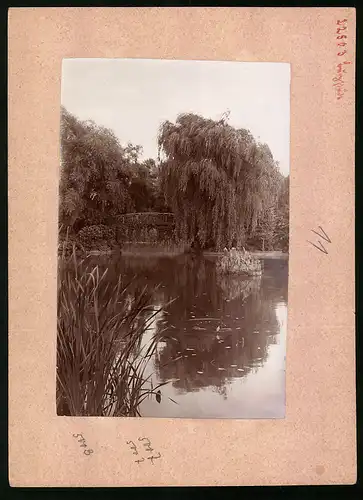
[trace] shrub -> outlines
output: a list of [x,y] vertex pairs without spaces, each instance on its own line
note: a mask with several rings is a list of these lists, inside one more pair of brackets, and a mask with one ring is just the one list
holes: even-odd
[[231,251],[225,250],[224,255],[217,262],[217,270],[221,273],[227,274],[231,274],[240,273],[250,275],[260,275],[262,272],[262,268],[261,261],[255,257],[251,254],[245,251],[239,251],[233,248]]
[[156,242],[158,239],[158,232],[156,228],[151,228],[149,231],[149,240],[152,242]]
[[93,250],[107,251],[113,248],[116,244],[116,240],[115,231],[113,228],[103,225],[94,225],[85,227],[77,234],[77,240],[84,249],[88,251]]

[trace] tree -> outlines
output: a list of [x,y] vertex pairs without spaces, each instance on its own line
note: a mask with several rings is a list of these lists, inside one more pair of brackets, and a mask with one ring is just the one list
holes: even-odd
[[277,165],[268,146],[264,144],[257,143],[248,130],[234,128],[227,123],[228,114],[223,116],[221,120],[215,121],[193,114],[180,114],[175,123],[167,121],[162,124],[158,135],[159,157],[164,156],[161,171],[162,186],[165,193],[166,200],[175,214],[177,237],[182,240],[195,241],[203,248],[209,245],[219,249],[226,245],[231,245],[233,241],[240,245],[244,243],[246,236],[256,228],[259,216],[275,197],[278,186],[278,172]]
[[257,247],[263,251],[269,251],[273,249],[275,233],[276,225],[276,205],[275,203],[271,206],[266,208],[262,213],[259,218],[256,229],[252,235],[252,241]]
[[279,193],[277,205],[277,217],[275,231],[275,247],[283,251],[287,251],[289,247],[289,175],[283,179]]
[[134,205],[129,189],[133,176],[132,168],[136,164],[140,148],[128,144],[125,149],[111,130],[97,125],[91,121],[81,121],[62,107],[61,114],[61,168],[60,191],[60,223],[74,230],[85,225],[105,223],[109,217],[132,210]]

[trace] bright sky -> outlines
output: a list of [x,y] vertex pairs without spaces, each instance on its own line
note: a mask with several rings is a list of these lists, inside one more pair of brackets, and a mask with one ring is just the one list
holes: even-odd
[[143,146],[143,158],[157,158],[157,135],[160,124],[165,120],[174,121],[179,113],[191,112],[213,119],[220,119],[225,111],[230,110],[229,124],[241,128],[249,129],[255,138],[268,144],[284,175],[289,174],[290,128],[290,65],[286,63],[258,63],[127,59],[63,59],[61,102],[68,110],[82,120],[90,119],[103,126],[112,129],[124,145],[129,142]]

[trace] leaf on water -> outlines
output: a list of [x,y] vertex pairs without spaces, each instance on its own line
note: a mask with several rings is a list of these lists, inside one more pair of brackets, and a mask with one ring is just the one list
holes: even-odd
[[160,405],[161,401],[161,392],[159,389],[156,394],[156,400]]

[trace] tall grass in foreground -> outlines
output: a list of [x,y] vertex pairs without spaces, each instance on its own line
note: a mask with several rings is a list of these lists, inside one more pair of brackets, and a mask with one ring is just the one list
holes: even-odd
[[160,337],[152,336],[151,341],[142,347],[141,339],[158,312],[149,307],[149,295],[144,288],[135,299],[128,292],[130,284],[123,285],[120,278],[112,285],[106,281],[107,270],[101,275],[98,266],[88,269],[77,261],[74,253],[70,262],[61,257],[58,282],[57,369],[57,415],[86,416],[140,416],[139,405],[147,396],[154,395],[160,403],[161,395],[159,389],[163,383],[153,388],[151,376],[145,377],[146,366],[156,349]]

